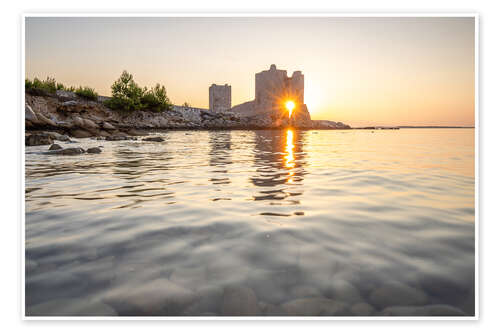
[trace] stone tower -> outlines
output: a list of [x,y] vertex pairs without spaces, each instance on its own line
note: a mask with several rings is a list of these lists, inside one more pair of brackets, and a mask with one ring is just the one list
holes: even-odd
[[220,85],[212,84],[209,88],[209,109],[214,112],[227,111],[231,109],[231,88],[228,84]]

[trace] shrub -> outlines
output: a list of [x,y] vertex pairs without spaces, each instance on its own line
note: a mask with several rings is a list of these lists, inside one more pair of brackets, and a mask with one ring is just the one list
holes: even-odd
[[97,101],[98,95],[93,88],[87,87],[88,86],[83,87],[81,86],[74,91],[76,95],[89,100]]
[[158,112],[162,111],[166,109],[170,109],[172,105],[166,94],[166,90],[164,86],[158,84],[154,87],[147,91],[145,91],[141,99],[141,103],[144,109],[153,111]]
[[113,84],[111,88],[112,92],[112,97],[104,103],[109,107],[113,109],[119,109],[127,111],[133,111],[141,109],[141,99],[145,91],[133,80],[133,76],[126,71],[123,71],[120,77]]
[[112,97],[104,102],[109,108],[127,111],[145,110],[149,110],[158,112],[167,109],[171,108],[172,105],[166,94],[166,90],[164,86],[157,85],[149,90],[146,87],[142,88],[133,80],[133,76],[126,71],[123,71],[121,75],[113,84],[111,88],[112,92]]
[[54,78],[47,77],[47,79],[43,81],[35,77],[32,81],[25,79],[25,91],[33,95],[48,95],[55,94],[56,90],[57,90],[57,86],[56,82]]
[[191,107],[191,105],[187,102],[185,102],[181,105],[184,107]]

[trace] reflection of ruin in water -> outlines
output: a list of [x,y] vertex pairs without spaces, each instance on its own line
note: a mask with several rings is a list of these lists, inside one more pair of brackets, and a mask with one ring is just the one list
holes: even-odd
[[[303,150],[303,142],[304,136],[302,131],[291,129],[285,129],[278,131],[256,131],[255,136],[255,163],[257,175],[252,176],[250,179],[255,186],[262,187],[267,187],[270,189],[262,189],[258,195],[254,196],[254,200],[284,200],[291,196],[299,196],[303,194],[297,187],[291,188],[288,186],[300,186],[307,172],[305,171],[306,161],[306,156]],[[299,200],[287,200],[291,204],[300,204]]]
[[209,131],[209,142],[210,146],[209,157],[209,165],[216,168],[211,171],[216,174],[210,180],[214,185],[226,185],[231,183],[230,178],[225,175],[228,171],[226,166],[232,163],[231,156],[231,132],[227,131]]

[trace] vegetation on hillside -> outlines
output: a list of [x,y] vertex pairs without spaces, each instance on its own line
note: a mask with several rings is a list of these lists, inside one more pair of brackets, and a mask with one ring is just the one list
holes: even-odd
[[92,88],[86,86],[84,87],[81,86],[75,90],[74,91],[76,95],[89,100],[97,101],[98,97],[98,95],[96,91]]
[[166,90],[165,87],[158,84],[154,87],[148,90],[147,87],[141,88],[134,80],[132,75],[126,71],[123,71],[121,75],[113,84],[111,88],[112,92],[112,97],[105,102],[106,106],[115,109],[127,111],[146,110],[159,112],[160,111],[171,109],[172,105],[166,94]]
[[[120,77],[111,85],[112,97],[104,102],[106,106],[112,109],[118,110],[129,111],[146,110],[158,112],[172,109],[172,104],[167,96],[165,87],[159,84],[149,89],[146,87],[141,88],[134,80],[132,75],[126,71],[123,71]],[[44,81],[35,77],[33,80],[25,79],[25,91],[31,95],[48,96],[54,95],[57,90],[62,90],[74,92],[77,96],[94,101],[98,101],[98,94],[93,88],[86,86],[72,87],[66,87],[64,84],[56,82],[55,78],[47,77]]]

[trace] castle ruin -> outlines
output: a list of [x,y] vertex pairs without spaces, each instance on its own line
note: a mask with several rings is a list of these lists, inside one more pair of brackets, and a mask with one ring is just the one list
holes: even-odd
[[220,112],[229,111],[231,108],[231,88],[228,84],[220,85],[212,84],[209,88],[209,110],[216,112]]
[[[265,70],[255,74],[255,99],[232,107],[230,111],[246,116],[269,116],[271,122],[276,125],[297,121],[309,121],[311,120],[307,107],[304,103],[304,75],[299,71],[293,72],[292,76],[288,77],[286,70],[279,70],[273,63],[269,70]],[[289,114],[285,104],[291,100],[295,105],[291,119],[289,119]]]

